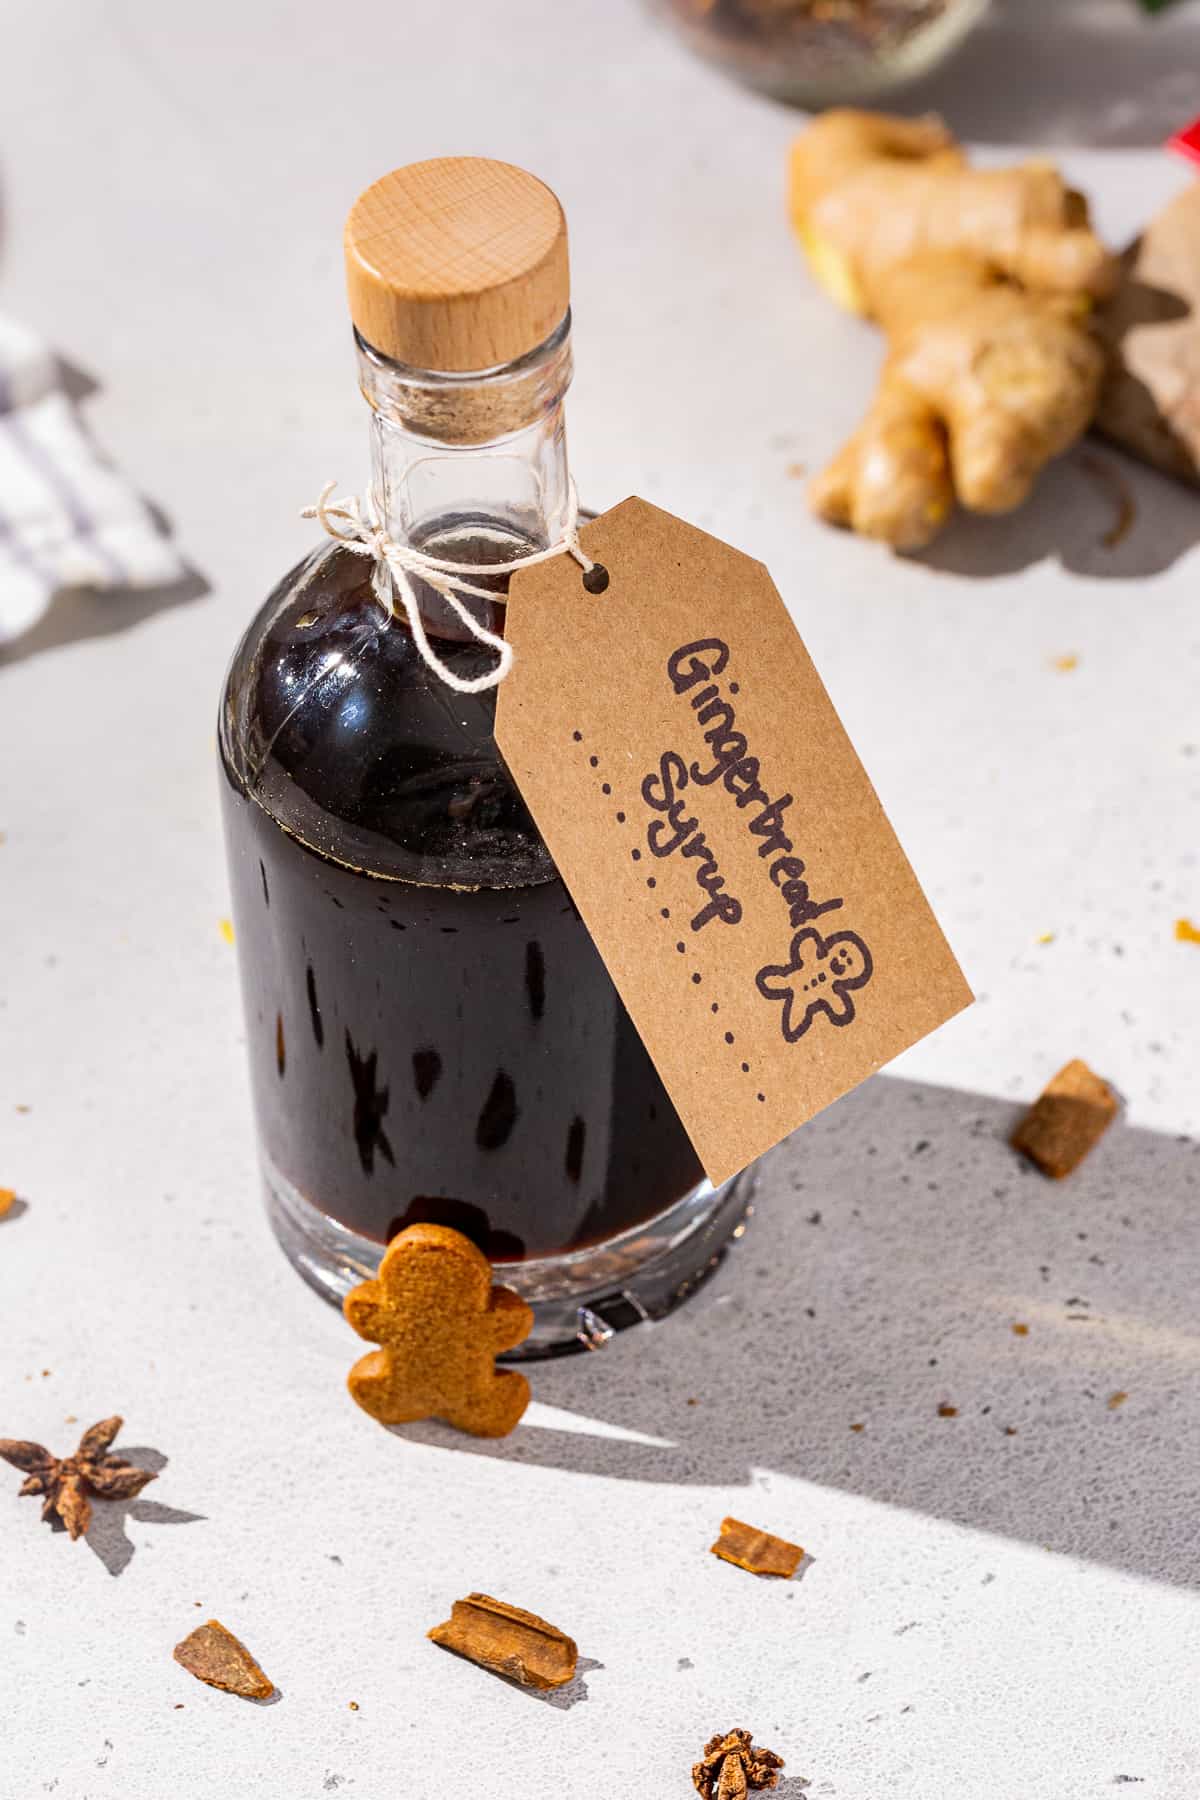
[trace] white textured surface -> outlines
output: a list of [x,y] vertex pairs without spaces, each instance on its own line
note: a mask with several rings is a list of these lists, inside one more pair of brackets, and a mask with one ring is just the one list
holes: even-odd
[[[859,410],[877,354],[870,335],[813,295],[781,221],[781,157],[795,121],[693,65],[626,4],[477,1],[446,9],[372,4],[161,7],[18,0],[3,24],[0,306],[42,329],[100,388],[87,405],[100,437],[165,508],[211,591],[181,606],[69,604],[0,673],[0,1178],[30,1201],[0,1232],[0,1430],[66,1446],[89,1419],[123,1407],[127,1439],[170,1459],[126,1526],[106,1508],[89,1546],[53,1537],[0,1473],[1,1800],[187,1800],[211,1791],[270,1800],[418,1793],[512,1796],[686,1795],[690,1760],[709,1731],[743,1722],[836,1800],[1092,1800],[1136,1777],[1144,1800],[1192,1800],[1200,1787],[1196,1271],[1196,1065],[1200,951],[1171,939],[1176,915],[1200,917],[1197,500],[1127,466],[1140,516],[1118,551],[1101,547],[1111,508],[1073,455],[1016,520],[957,526],[926,562],[902,564],[809,522],[790,463],[816,464]],[[579,373],[570,416],[580,487],[599,506],[636,489],[765,557],[790,603],[983,1002],[772,1158],[755,1229],[700,1300],[660,1329],[535,1373],[538,1407],[510,1443],[486,1451],[432,1429],[402,1441],[358,1416],[339,1391],[358,1344],[283,1266],[259,1216],[215,808],[211,726],[225,657],[250,610],[308,539],[293,515],[328,475],[357,480],[365,451],[341,298],[339,227],[353,193],[395,162],[458,148],[511,157],[554,183],[572,219]],[[1055,7],[1057,44],[1029,35],[1042,6],[1021,0],[926,95],[1000,143],[1054,141],[1117,237],[1184,177],[1151,147],[1200,50],[1195,7],[1143,28],[1115,0]],[[474,1585],[543,1611],[580,1639],[587,1701],[544,1704],[433,1650],[422,1633]],[[1063,1189],[1019,1171],[1002,1143],[1016,1100],[1077,1052],[1121,1085],[1131,1118]],[[243,1634],[283,1691],[261,1709],[201,1688],[171,1662],[170,1646],[209,1611]],[[705,1548],[726,1509],[801,1539],[815,1559],[799,1583],[771,1587],[715,1562]]]

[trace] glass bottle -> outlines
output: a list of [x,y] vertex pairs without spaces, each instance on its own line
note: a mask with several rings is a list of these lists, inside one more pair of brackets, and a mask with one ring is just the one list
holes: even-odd
[[[747,1209],[748,1175],[714,1192],[494,742],[495,689],[456,693],[423,661],[401,611],[392,614],[371,561],[326,538],[277,586],[238,644],[223,692],[219,730],[224,819],[260,1154],[271,1222],[288,1256],[316,1289],[335,1299],[374,1269],[391,1235],[422,1219],[465,1231],[536,1310],[526,1355],[603,1342],[616,1326],[667,1311],[707,1269]],[[559,541],[569,511],[563,402],[572,367],[563,228],[557,202],[538,181],[505,165],[458,158],[394,172],[360,198],[346,231],[360,384],[371,410],[372,505],[391,538],[477,569],[495,600],[466,601],[475,619],[502,633],[507,575],[488,566]],[[474,639],[430,586],[415,581],[420,614],[436,657],[464,680],[487,673],[496,653]],[[446,332],[410,271],[422,259],[449,259],[459,289],[475,274],[474,316]],[[515,325],[501,316],[493,273],[497,213],[516,216],[504,307],[536,293]],[[440,370],[414,367],[395,351],[440,345]],[[414,205],[422,238],[415,248],[394,217]],[[559,236],[558,271],[547,275],[543,239]]]

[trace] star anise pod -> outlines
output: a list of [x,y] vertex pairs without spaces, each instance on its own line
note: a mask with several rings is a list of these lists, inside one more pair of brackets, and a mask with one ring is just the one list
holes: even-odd
[[127,1499],[135,1496],[156,1477],[155,1472],[139,1469],[120,1456],[107,1454],[123,1424],[122,1418],[115,1415],[85,1430],[73,1455],[57,1459],[42,1445],[22,1440],[0,1440],[0,1458],[27,1474],[20,1491],[22,1495],[45,1495],[41,1515],[55,1529],[66,1529],[72,1541],[85,1533],[91,1520],[90,1494],[105,1499]]
[[743,1800],[749,1791],[775,1788],[779,1780],[779,1772],[784,1766],[784,1759],[771,1750],[753,1747],[751,1732],[739,1729],[715,1736],[706,1744],[703,1759],[694,1766],[692,1772],[693,1784],[703,1800]]

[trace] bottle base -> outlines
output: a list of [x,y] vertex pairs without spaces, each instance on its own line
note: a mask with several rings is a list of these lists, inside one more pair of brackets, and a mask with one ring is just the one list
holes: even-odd
[[[618,1237],[558,1256],[496,1266],[496,1279],[515,1290],[534,1309],[535,1321],[531,1335],[502,1361],[522,1361],[602,1348],[619,1329],[663,1318],[693,1293],[718,1266],[731,1240],[741,1237],[752,1208],[757,1172],[754,1164],[715,1189],[707,1180],[662,1213]],[[379,1243],[348,1229],[317,1209],[264,1157],[262,1166],[267,1211],[277,1239],[294,1268],[314,1290],[338,1307],[351,1287],[376,1273],[384,1251]]]

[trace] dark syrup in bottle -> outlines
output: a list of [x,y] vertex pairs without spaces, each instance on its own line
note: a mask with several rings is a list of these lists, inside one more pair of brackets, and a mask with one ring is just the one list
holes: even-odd
[[[267,1175],[343,1226],[381,1244],[410,1222],[437,1221],[466,1232],[496,1261],[558,1256],[635,1229],[682,1198],[704,1178],[690,1142],[497,750],[493,736],[495,690],[463,695],[449,689],[422,663],[404,621],[384,618],[364,559],[325,546],[288,576],[247,631],[227,681],[221,732],[223,806],[254,1094]],[[423,597],[439,655],[462,677],[483,672],[494,653],[461,635],[427,589]],[[496,557],[461,524],[427,546],[461,561]]]

